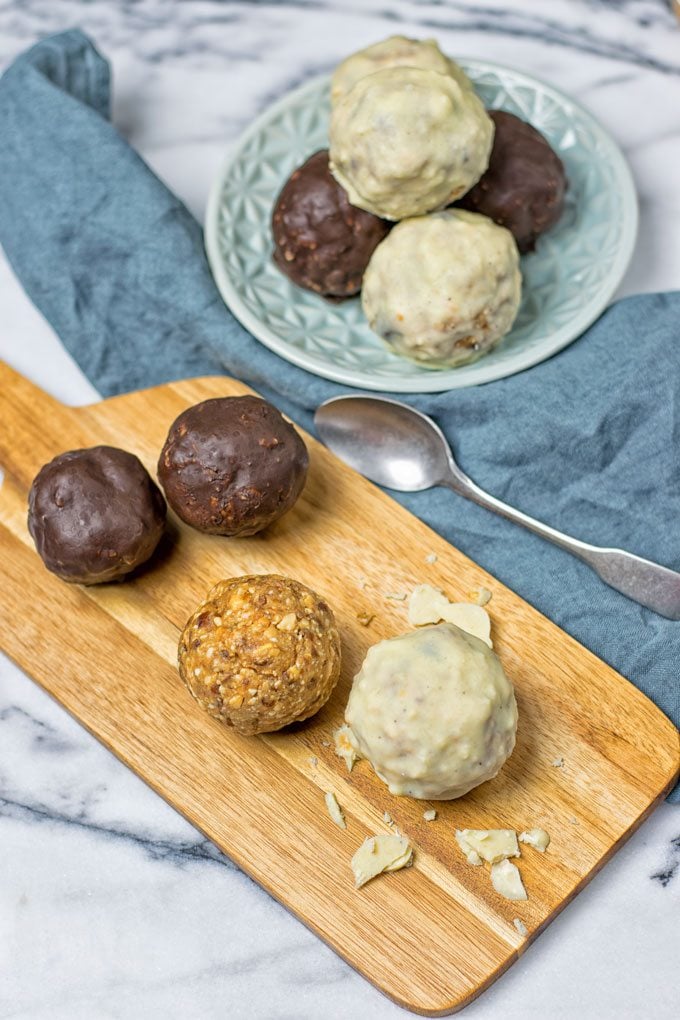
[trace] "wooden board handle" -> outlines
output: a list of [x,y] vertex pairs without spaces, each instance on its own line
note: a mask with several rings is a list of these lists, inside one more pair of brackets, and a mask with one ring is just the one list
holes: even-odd
[[27,487],[38,468],[59,451],[54,449],[54,438],[61,430],[62,425],[68,423],[69,431],[73,431],[74,411],[61,404],[4,362],[0,360],[0,468],[20,484]]

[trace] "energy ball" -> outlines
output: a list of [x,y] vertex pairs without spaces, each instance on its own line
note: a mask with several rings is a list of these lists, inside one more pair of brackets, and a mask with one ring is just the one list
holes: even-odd
[[510,232],[484,216],[461,210],[447,210],[435,214],[406,220],[396,226],[376,249],[366,270],[362,294],[363,309],[371,328],[397,353],[431,366],[456,366],[475,360],[493,348],[511,328],[519,307],[521,290],[518,249]]
[[277,520],[293,506],[304,487],[308,465],[308,452],[301,437],[273,406],[257,396],[242,396],[210,399],[188,408],[173,423],[161,453],[158,465],[158,476],[170,505],[182,520],[199,531],[226,536],[251,536]]
[[495,125],[495,136],[488,169],[477,183],[459,203],[461,207],[484,214],[511,231],[521,253],[532,251],[539,236],[558,221],[563,211],[567,181],[563,163],[546,140],[534,127],[512,114],[502,111],[491,111],[490,116]]
[[345,715],[357,749],[370,763],[392,793],[420,799],[455,799],[496,775],[514,749],[518,712],[513,689],[496,654],[483,642],[450,623],[442,623],[382,641],[370,648],[353,684]]
[[370,213],[350,205],[345,191],[330,173],[327,150],[322,150],[311,156],[302,166],[295,170],[282,189],[274,208],[272,218],[272,231],[275,245],[273,258],[278,267],[296,284],[336,301],[360,292],[364,271],[375,248],[388,232],[390,224]]
[[188,621],[180,638],[178,659],[180,675],[192,695],[209,714],[245,735],[274,731],[315,714],[327,701],[337,681],[340,670],[340,639],[331,608],[316,593],[296,580],[278,575],[252,575],[228,579],[218,583]]
[[407,66],[436,72],[453,77],[462,88],[473,88],[470,80],[458,64],[444,55],[434,39],[417,40],[398,35],[395,35],[352,54],[340,63],[334,71],[331,82],[331,103],[335,104],[344,98],[357,81],[371,74],[388,67]]
[[361,78],[332,110],[330,128],[330,164],[332,173],[346,191],[352,204],[389,220],[415,216],[444,207],[459,198],[473,186],[487,168],[493,137],[493,124],[476,94],[446,74],[408,67],[391,67]]
[[28,528],[46,568],[65,581],[87,585],[120,580],[151,557],[165,528],[166,505],[161,492],[137,457],[123,450],[108,445],[64,452],[40,469],[32,484],[29,495]]

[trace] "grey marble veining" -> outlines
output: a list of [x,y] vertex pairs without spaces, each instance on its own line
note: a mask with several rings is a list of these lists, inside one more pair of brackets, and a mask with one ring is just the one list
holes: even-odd
[[[33,1020],[233,1020],[395,1019],[405,1014],[369,986],[113,757],[12,665],[0,656],[0,1018]],[[527,70],[563,89],[594,112],[618,140],[632,165],[640,198],[641,228],[637,251],[620,293],[680,287],[680,27],[664,0],[569,0],[468,3],[427,0],[284,0],[280,2],[129,0],[0,0],[0,68],[41,35],[77,24],[87,30],[113,62],[115,90],[114,121],[160,176],[202,217],[209,185],[231,140],[272,100],[353,50],[394,32],[435,36],[451,54],[481,56]],[[663,805],[511,970],[463,1014],[473,1020],[511,1020],[539,1015],[561,1020],[668,1019],[676,1015],[680,900],[680,811]],[[0,355],[66,402],[86,402],[96,396],[23,294],[0,254]]]

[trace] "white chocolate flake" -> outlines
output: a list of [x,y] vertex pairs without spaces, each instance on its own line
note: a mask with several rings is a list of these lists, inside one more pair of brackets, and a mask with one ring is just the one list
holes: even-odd
[[351,772],[354,765],[359,757],[351,739],[352,734],[350,729],[347,725],[343,725],[334,732],[335,753],[345,761],[348,771]]
[[382,872],[398,870],[411,864],[413,855],[413,849],[409,840],[399,834],[382,834],[366,838],[352,858],[351,863],[355,878],[355,888],[359,889]]
[[410,596],[408,610],[408,620],[414,627],[438,623],[442,620],[453,624],[485,642],[489,647],[493,647],[490,637],[490,619],[487,612],[481,605],[474,603],[453,603],[438,589],[428,584],[417,585]]
[[493,887],[503,897],[510,900],[524,900],[528,899],[519,870],[516,865],[506,858],[491,865],[490,874]]
[[541,853],[545,852],[550,843],[550,837],[546,831],[540,828],[533,828],[523,832],[519,836],[519,842],[532,846]]
[[346,829],[346,822],[341,808],[334,793],[332,792],[327,792],[324,798],[329,815],[334,823],[341,829]]
[[463,829],[465,830],[456,830],[455,837],[464,854],[474,853],[487,862],[493,864],[508,858],[520,856],[516,832],[508,829],[482,830]]

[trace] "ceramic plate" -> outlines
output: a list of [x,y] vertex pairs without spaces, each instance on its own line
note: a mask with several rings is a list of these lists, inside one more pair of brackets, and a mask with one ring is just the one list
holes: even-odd
[[488,382],[521,371],[549,357],[579,336],[602,312],[622,278],[632,254],[637,228],[637,204],[632,176],[618,147],[592,116],[566,96],[525,74],[481,60],[460,60],[487,108],[502,108],[530,122],[545,135],[564,161],[569,182],[568,201],[561,221],[539,240],[536,251],[522,258],[523,300],[514,328],[496,349],[468,367],[433,369],[423,367],[390,352],[366,324],[358,298],[336,305],[292,284],[273,264],[270,219],[273,203],[291,171],[315,151],[328,145],[329,77],[314,79],[277,102],[259,117],[231,151],[212,190],[206,217],[206,245],[212,271],[225,302],[246,328],[263,343],[283,357],[317,375],[356,387],[382,391],[431,392]]

